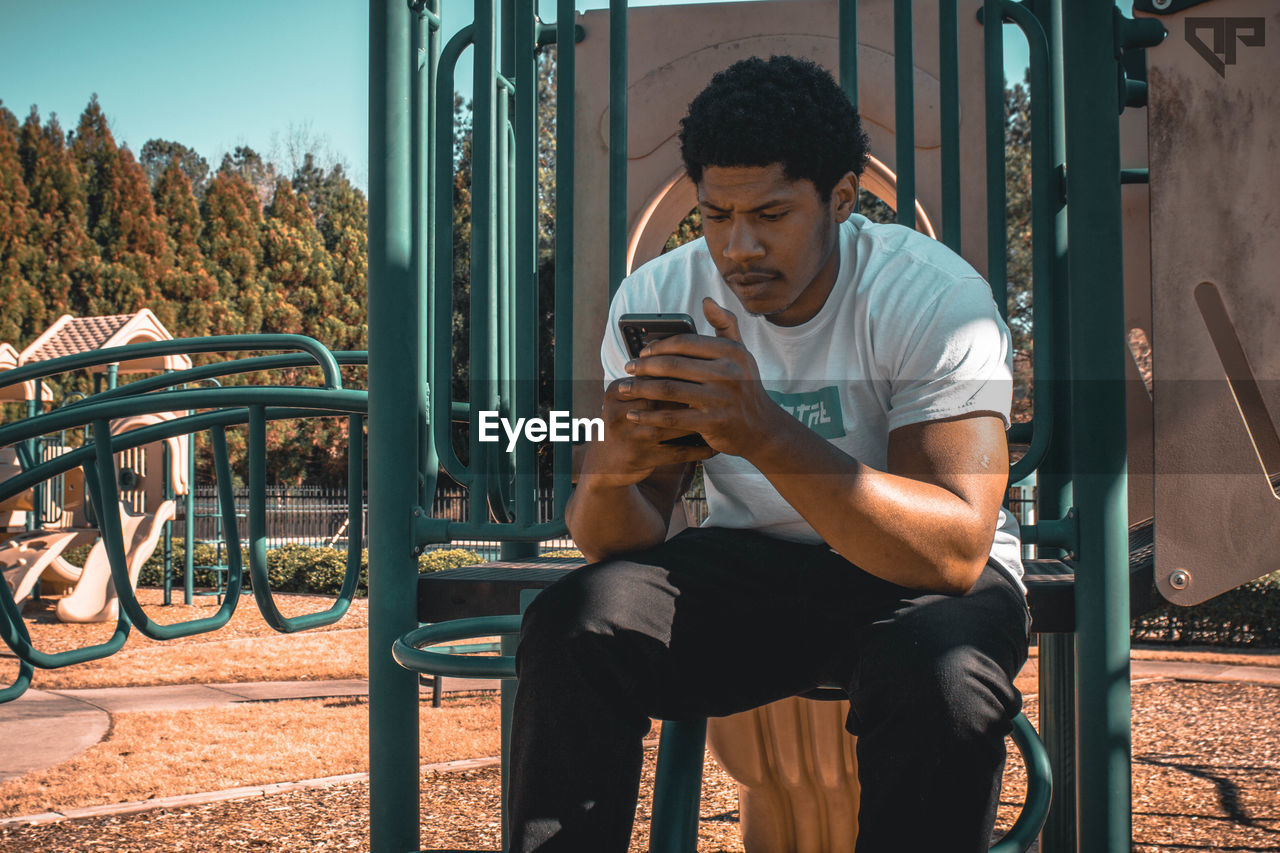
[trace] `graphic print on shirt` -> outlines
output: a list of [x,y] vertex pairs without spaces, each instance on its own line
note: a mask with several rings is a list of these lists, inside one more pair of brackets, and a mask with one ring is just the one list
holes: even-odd
[[782,408],[821,437],[829,439],[843,437],[845,432],[838,389],[834,386],[827,386],[816,390],[794,393],[784,393],[765,389],[768,396]]

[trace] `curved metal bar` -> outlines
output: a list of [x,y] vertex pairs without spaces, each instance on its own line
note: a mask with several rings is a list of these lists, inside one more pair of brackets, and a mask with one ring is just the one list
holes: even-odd
[[522,616],[516,614],[458,619],[417,628],[396,640],[392,649],[392,657],[403,667],[416,672],[441,676],[472,678],[515,678],[514,656],[508,655],[481,657],[428,651],[424,646],[488,636],[519,633]]
[[[67,409],[87,401],[94,402],[106,399],[113,399],[201,381],[215,381],[220,377],[238,374],[302,367],[316,366],[314,360],[303,354],[285,354],[237,359],[196,366],[186,370],[159,374],[97,393],[91,396],[81,395],[81,399],[73,402],[65,402],[60,408]],[[368,366],[368,351],[336,351],[332,353],[339,366]]]
[[[331,624],[341,619],[350,606],[359,578],[359,556],[358,545],[353,567],[350,541],[348,547],[348,562],[342,586],[334,603],[328,610],[294,617],[284,617],[278,610],[271,594],[266,555],[265,474],[265,406],[251,405],[249,411],[248,457],[250,502],[249,513],[249,547],[250,569],[254,598],[265,621],[275,630],[282,633],[290,633]],[[353,444],[357,441],[353,434],[348,441]]]
[[324,373],[326,389],[342,389],[340,371],[332,353],[318,341],[307,336],[280,334],[257,335],[234,335],[176,339],[105,348],[42,361],[0,373],[0,388],[77,369],[128,361],[145,357],[180,354],[256,350],[299,350],[311,354]]
[[1056,334],[1053,310],[1053,208],[1058,199],[1052,188],[1055,184],[1053,163],[1051,98],[1047,96],[1051,88],[1051,72],[1047,37],[1040,22],[1032,12],[1020,3],[1002,0],[1002,13],[1012,19],[1022,30],[1029,44],[1029,67],[1032,92],[1032,138],[1033,342],[1033,422],[1030,446],[1024,456],[1011,466],[1009,482],[1017,483],[1039,467],[1046,455],[1052,436],[1055,414],[1053,402],[1053,358]]
[[[457,483],[467,486],[472,482],[472,470],[462,463],[453,447],[452,436],[453,404],[451,398],[452,358],[452,332],[432,335],[430,427],[440,465]],[[435,220],[434,263],[431,314],[434,328],[443,322],[438,319],[452,317],[452,290],[454,251],[451,217],[440,215]],[[463,51],[472,44],[474,29],[466,24],[442,47],[437,68],[437,92],[453,93],[457,64]],[[434,170],[435,192],[434,207],[441,212],[453,210],[453,179],[452,145],[436,145]],[[436,134],[438,139],[451,138],[453,123],[453,97],[436,97]]]
[[1052,798],[1051,768],[1046,750],[1036,731],[1024,714],[1020,713],[1013,719],[1012,738],[1022,754],[1027,770],[1027,792],[1023,807],[1010,831],[997,843],[990,848],[991,853],[1024,853],[1036,839],[1045,824]]
[[30,686],[34,669],[32,665],[24,660],[19,660],[19,672],[13,683],[7,687],[0,690],[0,704],[19,698]]
[[116,419],[135,415],[259,405],[305,409],[328,409],[335,413],[368,413],[368,393],[364,391],[307,387],[255,386],[228,386],[163,392],[131,396],[77,405],[68,410],[60,409],[0,427],[0,447],[47,433],[80,426],[101,418]]
[[[124,609],[118,611],[116,628],[111,637],[103,643],[55,653],[41,652],[33,647],[19,608],[7,584],[0,582],[0,637],[21,661],[38,668],[51,669],[82,663],[107,657],[117,651],[124,645],[130,630],[130,624]],[[84,465],[87,486],[96,476],[96,471],[92,465]]]
[[[113,437],[113,446],[117,452],[131,449],[182,434],[198,432],[216,425],[229,426],[248,423],[248,408],[229,408],[220,410],[189,415],[135,429]],[[50,459],[20,474],[12,476],[0,483],[0,502],[37,485],[80,465],[91,464],[94,458],[94,450],[91,444]],[[267,420],[331,416],[347,413],[320,408],[267,407]]]
[[[153,621],[142,607],[134,590],[133,579],[130,575],[119,510],[120,502],[109,423],[105,418],[94,422],[95,475],[87,485],[93,489],[101,534],[107,553],[111,575],[120,608],[141,633],[152,639],[162,641],[213,631],[225,625],[233,614],[240,597],[241,572],[234,568],[229,571],[227,593],[218,611],[209,617],[166,625]],[[223,427],[216,427],[213,432],[216,464],[225,465],[227,453]],[[219,478],[219,494],[230,494],[230,479]],[[234,519],[234,505],[230,515]],[[224,503],[224,524],[226,515]]]

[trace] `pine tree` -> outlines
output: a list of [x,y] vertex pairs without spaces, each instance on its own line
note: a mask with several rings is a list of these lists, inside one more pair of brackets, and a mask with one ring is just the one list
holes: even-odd
[[333,320],[326,332],[325,343],[336,349],[364,349],[367,345],[367,201],[362,193],[352,185],[341,166],[337,164],[326,173],[315,165],[314,156],[307,154],[292,183],[293,189],[308,199],[330,260],[336,291],[330,316]]
[[174,335],[201,336],[211,334],[214,326],[213,310],[218,294],[218,283],[207,267],[198,242],[201,229],[199,210],[185,170],[179,161],[171,159],[155,184],[154,193],[156,212],[164,224],[169,239],[174,249],[174,264],[160,283],[160,299],[175,309],[175,324],[171,329]]
[[174,310],[159,299],[159,283],[173,266],[173,253],[162,222],[156,215],[145,175],[129,150],[117,147],[95,94],[83,113],[72,140],[71,152],[87,178],[87,221],[89,233],[100,246],[102,258],[107,267],[101,299],[88,305],[91,314],[131,313],[149,306],[166,326],[174,324]]
[[101,299],[103,269],[97,244],[87,234],[86,187],[82,175],[65,144],[65,136],[54,114],[42,128],[37,108],[33,107],[19,130],[19,153],[24,181],[29,194],[30,228],[27,241],[31,251],[30,264],[25,270],[26,278],[41,295],[44,308],[30,311],[23,337],[28,340],[37,335],[63,313],[87,315],[89,305]]
[[15,117],[0,102],[0,303],[6,307],[0,314],[0,341],[20,343],[24,336],[24,326],[29,325],[29,313],[41,303],[39,293],[26,278],[25,270],[30,269],[32,251],[27,241],[30,229],[29,194],[23,181],[16,134],[18,125]]
[[296,195],[287,181],[279,179],[274,189],[272,203],[267,207],[263,233],[263,269],[266,285],[263,326],[266,331],[314,335],[317,319],[326,309],[324,292],[333,288],[332,275],[322,241],[305,200]]
[[200,214],[203,224],[199,244],[208,268],[217,281],[217,297],[214,308],[211,332],[217,334],[255,333],[261,330],[263,288],[260,278],[262,255],[260,236],[262,215],[255,190],[235,174],[220,171],[210,182],[200,206]]

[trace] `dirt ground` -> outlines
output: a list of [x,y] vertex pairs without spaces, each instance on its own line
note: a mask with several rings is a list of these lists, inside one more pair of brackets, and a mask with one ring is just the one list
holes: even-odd
[[[1134,850],[1143,853],[1192,853],[1196,851],[1280,851],[1280,725],[1280,689],[1253,685],[1157,681],[1133,686]],[[49,825],[0,829],[0,848],[9,853],[35,853],[110,850],[114,853],[158,853],[177,850],[210,853],[270,849],[276,853],[367,850],[368,840],[368,784],[360,782],[195,807],[65,822]],[[499,842],[497,769],[424,774],[421,780],[422,849],[496,850]],[[698,846],[701,853],[737,853],[741,851],[735,784],[708,758]],[[1007,769],[998,828],[1012,824],[1026,781],[1019,759],[1012,758]],[[648,793],[640,805],[632,851],[647,849]],[[645,791],[652,781],[654,749],[647,750]],[[1038,709],[1034,700],[1027,702],[1026,713],[1035,723]]]

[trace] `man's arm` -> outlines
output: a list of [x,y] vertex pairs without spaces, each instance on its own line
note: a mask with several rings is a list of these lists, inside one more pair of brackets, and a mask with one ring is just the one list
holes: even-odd
[[990,413],[911,425],[894,430],[889,437],[888,471],[881,472],[856,461],[783,412],[771,434],[746,456],[833,549],[866,571],[905,587],[962,595],[973,586],[987,561],[1007,480],[1007,447],[1002,419]]
[[987,412],[900,427],[890,434],[887,471],[878,471],[845,454],[786,413],[765,394],[754,359],[740,344],[735,316],[709,300],[704,307],[718,337],[684,336],[656,342],[626,368],[635,378],[619,387],[621,397],[655,399],[686,404],[686,409],[633,408],[625,416],[635,424],[701,433],[713,449],[749,460],[830,546],[866,571],[905,587],[959,594],[971,588],[986,563],[1007,478],[1007,449],[1001,417]]

